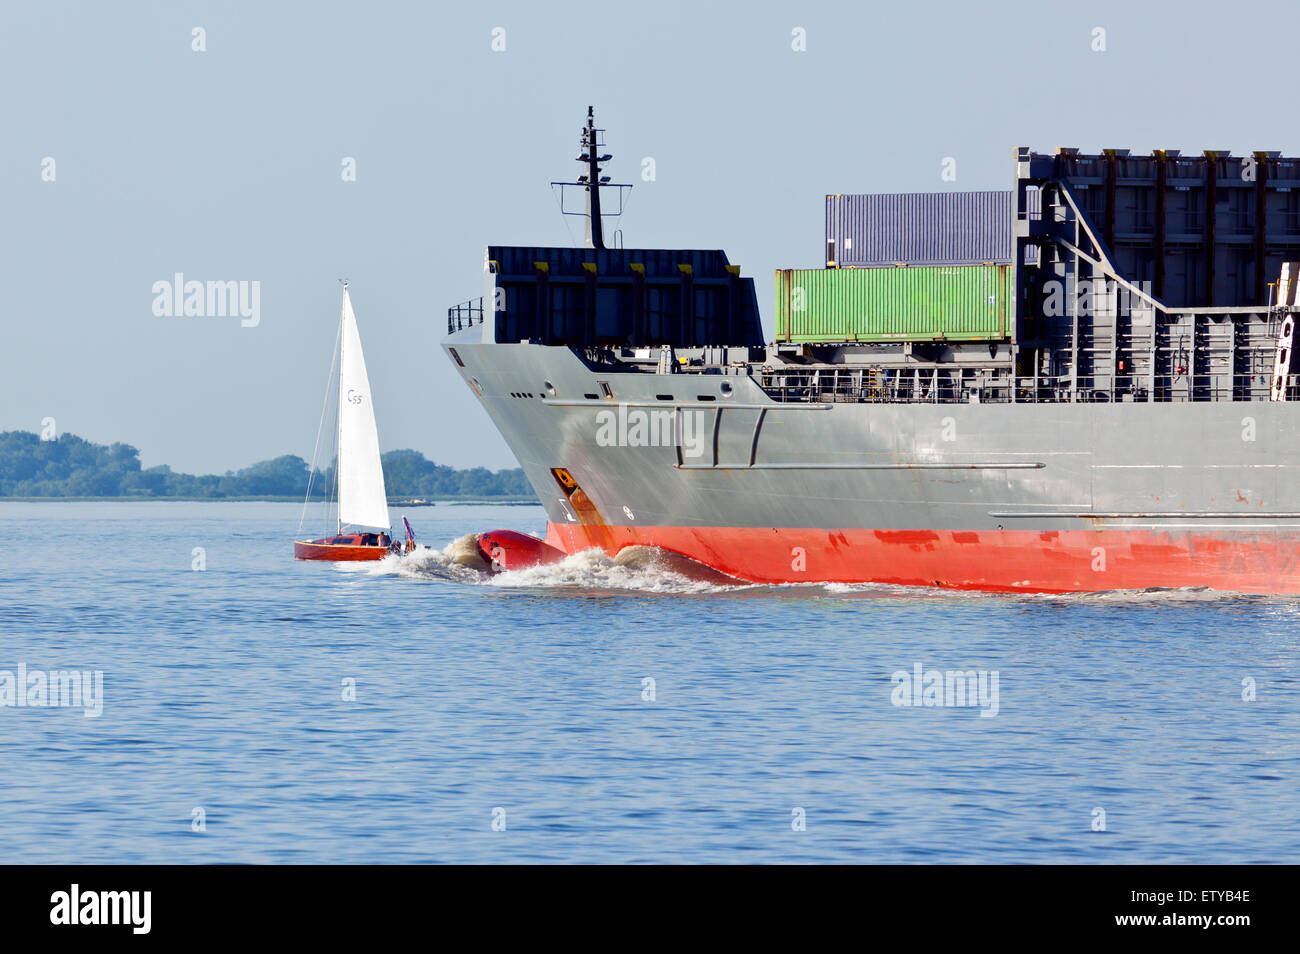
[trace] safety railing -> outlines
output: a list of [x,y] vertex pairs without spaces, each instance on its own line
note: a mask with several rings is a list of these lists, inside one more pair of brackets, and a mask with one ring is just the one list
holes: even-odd
[[453,333],[483,322],[483,297],[463,302],[448,308],[448,334]]
[[[1150,379],[1127,375],[1117,379],[1099,379],[1092,376],[1014,377],[1007,374],[980,377],[944,370],[936,374],[933,369],[915,371],[870,369],[851,371],[827,369],[795,370],[765,368],[754,372],[759,386],[777,402],[792,403],[1120,403],[1255,402],[1271,400],[1269,379],[1260,375],[1235,375],[1229,380],[1220,375],[1198,375],[1190,381],[1186,376],[1157,375],[1152,389]],[[1286,393],[1288,401],[1300,401],[1300,375],[1288,375]]]

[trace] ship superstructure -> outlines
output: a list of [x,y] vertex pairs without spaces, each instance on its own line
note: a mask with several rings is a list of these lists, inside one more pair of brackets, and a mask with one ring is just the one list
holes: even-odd
[[[1067,591],[1196,586],[1253,592],[1300,592],[1300,413],[1288,342],[1295,283],[1272,284],[1300,251],[1300,162],[1270,153],[1181,155],[1017,151],[1012,194],[973,202],[984,214],[1004,202],[1006,234],[989,243],[955,240],[955,247],[1009,249],[1009,260],[854,263],[854,250],[894,248],[879,237],[925,203],[859,202],[862,208],[906,210],[861,221],[839,215],[843,197],[828,197],[827,268],[778,271],[774,342],[765,342],[752,282],[719,250],[605,248],[599,203],[603,143],[589,113],[582,155],[589,227],[588,248],[488,247],[484,296],[451,308],[445,349],[513,449],[548,513],[548,543],[566,552],[644,545],[671,550],[744,580],[882,582],[999,590]],[[919,226],[954,232],[956,212],[924,221]]]

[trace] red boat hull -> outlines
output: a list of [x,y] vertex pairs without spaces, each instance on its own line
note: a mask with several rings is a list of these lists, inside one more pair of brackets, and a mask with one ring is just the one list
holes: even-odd
[[556,563],[566,559],[568,553],[530,535],[510,530],[495,530],[478,535],[478,546],[484,558],[496,571],[525,569],[536,566]]
[[387,546],[361,543],[362,535],[354,534],[308,541],[294,541],[294,558],[301,560],[348,561],[369,561],[378,560],[391,553]]
[[682,554],[733,577],[754,583],[867,582],[1006,592],[1092,592],[1110,590],[1198,587],[1245,593],[1300,594],[1300,539],[1296,534],[1265,530],[1228,533],[1110,529],[1059,531],[979,531],[765,528],[593,526],[550,524],[547,539],[550,546],[570,553],[598,547],[612,556],[631,545],[651,546]]

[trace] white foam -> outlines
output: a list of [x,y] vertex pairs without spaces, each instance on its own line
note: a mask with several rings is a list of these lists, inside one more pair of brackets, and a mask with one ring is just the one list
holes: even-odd
[[863,582],[863,583],[824,582],[815,584],[831,594],[907,595],[920,596],[957,592],[940,588],[911,586],[896,584]]
[[509,588],[552,587],[627,590],[656,593],[680,593],[684,594],[720,592],[732,588],[727,585],[692,578],[664,565],[652,557],[626,558],[612,559],[600,550],[592,549],[574,554],[557,563],[490,575],[485,582],[493,586]]
[[509,588],[573,588],[675,594],[703,594],[727,591],[747,586],[693,561],[652,548],[634,547],[626,549],[614,560],[598,549],[587,550],[569,556],[558,563],[496,573],[492,573],[478,550],[476,534],[468,534],[451,542],[441,549],[420,546],[408,554],[386,557],[367,567],[371,574]]
[[418,545],[409,553],[397,555],[391,554],[368,566],[371,575],[395,575],[413,578],[437,579],[465,583],[477,583],[489,575],[487,566],[478,550],[477,535],[471,533],[455,539],[439,550],[428,546]]
[[1244,600],[1253,601],[1263,601],[1282,598],[1230,591],[1215,590],[1205,587],[1186,587],[1182,588],[1158,588],[1062,593],[1027,593],[1014,595],[1017,599],[1035,601],[1092,602],[1103,603],[1180,603],[1223,602]]
[[628,547],[613,559],[597,548],[574,553],[560,562],[510,571],[492,572],[479,551],[475,533],[454,540],[441,549],[419,546],[409,554],[385,556],[382,560],[366,564],[338,564],[346,570],[365,570],[374,575],[384,575],[513,589],[540,588],[564,588],[610,590],[671,594],[707,594],[749,589],[784,589],[792,587],[820,588],[820,584],[788,584],[767,586],[734,580],[702,564],[670,552],[648,547]]

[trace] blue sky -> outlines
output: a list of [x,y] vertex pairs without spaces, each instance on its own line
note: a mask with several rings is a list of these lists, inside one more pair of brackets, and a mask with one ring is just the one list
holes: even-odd
[[[1300,84],[1292,64],[1300,12],[1284,2],[1237,8],[1205,3],[599,3],[592,23],[579,3],[6,3],[1,14],[0,274],[5,290],[0,326],[0,429],[40,430],[42,418],[90,439],[134,443],[146,462],[197,472],[225,471],[286,452],[310,456],[338,317],[340,276],[349,279],[370,367],[383,449],[411,447],[444,464],[514,466],[513,457],[438,349],[448,305],[480,293],[482,248],[489,243],[570,245],[581,239],[580,221],[560,218],[548,181],[576,175],[576,135],[590,103],[608,134],[614,178],[636,183],[622,225],[629,247],[721,247],[755,279],[769,332],[772,269],[820,265],[825,193],[1010,188],[1015,146],[1203,150],[1300,149],[1288,111]],[[151,286],[180,272],[188,279],[260,282],[260,323],[244,328],[237,318],[156,318]],[[940,181],[943,158],[956,159],[957,181]],[[657,179],[641,181],[641,159],[654,157]],[[342,181],[343,158],[356,159],[356,181]],[[794,28],[806,31],[806,51],[791,49]],[[505,29],[505,51],[491,50],[496,27]],[[1105,52],[1093,51],[1095,28],[1105,29]],[[195,27],[204,30],[206,51],[192,50]]]

